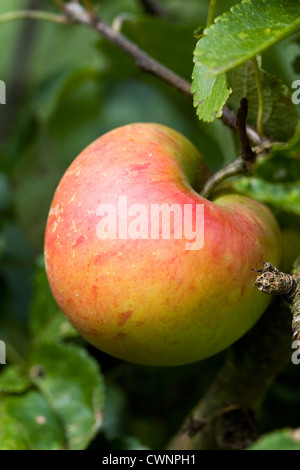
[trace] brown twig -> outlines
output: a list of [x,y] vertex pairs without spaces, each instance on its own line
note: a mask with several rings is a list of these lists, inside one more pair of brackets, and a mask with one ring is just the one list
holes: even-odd
[[[170,85],[191,99],[193,98],[191,91],[191,84],[180,76],[156,60],[140,48],[121,33],[108,25],[93,11],[85,8],[77,2],[59,3],[65,12],[65,15],[54,14],[41,11],[16,11],[0,15],[0,23],[28,18],[32,19],[50,21],[62,24],[70,24],[78,23],[93,28],[107,39],[133,58],[140,69],[146,72],[154,75]],[[254,127],[247,124],[246,128],[249,139],[255,144],[259,146],[263,144],[264,140]],[[232,111],[225,106],[221,118],[225,125],[231,127],[235,127],[236,117]]]
[[246,127],[246,120],[248,112],[248,102],[246,98],[242,98],[238,111],[237,116],[237,124],[236,126],[240,144],[241,150],[241,158],[245,163],[246,168],[251,170],[256,159],[256,155],[253,151],[250,145]]
[[275,267],[270,263],[264,263],[262,270],[254,270],[260,273],[255,282],[255,285],[263,292],[270,295],[280,295],[290,306],[293,317],[292,325],[293,337],[294,340],[300,340],[300,256],[295,264],[292,275],[282,272]]
[[230,177],[242,174],[249,170],[252,170],[257,158],[257,156],[269,152],[272,144],[268,139],[264,138],[257,146],[252,149],[250,145],[249,129],[247,125],[246,120],[248,109],[248,103],[245,97],[241,101],[237,116],[231,113],[225,113],[228,125],[231,127],[236,128],[239,139],[241,151],[241,156],[221,169],[210,177],[206,183],[201,193],[203,197],[207,198],[211,197],[212,193],[218,186],[221,183],[226,179]]
[[[88,12],[81,6],[81,13],[78,9],[74,10],[70,4],[65,4],[64,9],[70,22],[80,23],[96,30],[107,39],[111,42],[116,45],[133,58],[140,69],[157,77],[182,93],[191,99],[193,98],[191,91],[191,84],[180,76],[157,61],[122,34],[112,28],[107,24],[95,13]],[[224,107],[221,119],[226,126],[234,127],[236,121],[236,117],[233,112],[226,107]],[[248,138],[256,145],[261,145],[263,140],[254,127],[246,125]]]

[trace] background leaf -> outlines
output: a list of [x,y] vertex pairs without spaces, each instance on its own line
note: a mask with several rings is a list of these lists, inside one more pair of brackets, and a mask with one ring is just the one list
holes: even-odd
[[300,450],[300,430],[282,429],[265,435],[260,437],[248,450]]
[[56,415],[63,429],[68,449],[75,450],[85,449],[92,439],[97,433],[101,425],[104,402],[104,383],[97,364],[87,353],[84,349],[69,345],[45,344],[34,352],[31,358],[31,375],[32,379]]
[[[263,89],[264,109],[264,133],[278,141],[285,141],[293,136],[298,120],[298,115],[297,108],[293,103],[290,89],[282,83],[278,77],[272,76],[260,69],[260,81]],[[252,61],[248,61],[246,64],[233,70],[231,80],[231,84],[233,91],[228,103],[231,108],[237,111],[241,100],[244,96],[248,101],[248,115],[247,119],[251,124],[256,125],[258,109],[258,95],[254,69]]]
[[25,395],[16,397],[8,397],[0,401],[0,417],[1,421],[0,434],[0,450],[61,450],[65,449],[65,438],[58,418],[44,398],[38,392],[32,391]]
[[28,377],[28,376],[23,368],[19,366],[14,366],[13,365],[4,367],[0,375],[0,393],[11,394],[19,394],[25,392],[32,385]]
[[253,177],[242,177],[232,183],[235,190],[241,193],[254,198],[262,202],[276,206],[281,210],[284,210],[295,214],[300,215],[300,181],[293,183],[279,183],[275,184],[269,183],[259,178]]

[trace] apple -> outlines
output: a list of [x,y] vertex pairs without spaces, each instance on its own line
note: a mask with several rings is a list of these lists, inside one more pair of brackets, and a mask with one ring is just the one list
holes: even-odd
[[269,209],[257,201],[236,194],[224,195],[213,201],[207,200],[195,191],[197,175],[205,171],[205,163],[195,146],[178,132],[162,125],[151,123],[135,123],[112,130],[89,145],[72,163],[62,178],[55,193],[48,217],[45,238],[45,260],[48,279],[54,296],[59,306],[71,323],[88,342],[106,353],[130,362],[159,366],[180,365],[197,361],[215,354],[229,346],[250,329],[264,311],[270,299],[254,286],[256,275],[251,269],[261,267],[266,260],[278,266],[281,255],[281,238],[278,225]]

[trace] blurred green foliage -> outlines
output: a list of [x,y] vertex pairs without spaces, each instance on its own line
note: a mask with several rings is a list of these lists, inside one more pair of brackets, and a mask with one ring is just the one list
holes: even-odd
[[[191,102],[157,79],[139,71],[132,60],[93,31],[78,25],[67,26],[38,22],[23,21],[0,25],[1,56],[0,61],[0,77],[7,85],[7,104],[0,107],[0,338],[6,341],[8,365],[0,367],[0,449],[128,449],[161,448],[176,430],[189,410],[204,393],[224,359],[223,353],[197,364],[173,368],[143,367],[125,363],[95,350],[80,339],[59,310],[51,294],[45,274],[42,256],[45,225],[50,204],[56,187],[65,170],[82,149],[105,132],[124,124],[144,121],[161,123],[177,129],[193,141],[203,154],[211,170],[217,170],[237,156],[239,151],[236,135],[218,120],[208,124],[199,121]],[[165,0],[160,2],[165,14],[161,19],[145,14],[139,0],[102,0],[97,2],[102,19],[119,27],[121,31],[154,57],[190,81],[193,67],[193,54],[197,39],[193,32],[200,26],[205,27],[208,8],[208,0]],[[280,144],[269,157],[259,162],[254,177],[244,177],[233,182],[239,190],[274,205],[279,219],[299,230],[289,212],[299,215],[300,188],[299,139],[296,135],[288,144]],[[274,384],[267,398],[260,424],[261,433],[285,426],[299,427],[294,411],[300,403],[298,368],[292,365]],[[297,76],[292,64],[299,55],[299,45],[291,37],[263,52],[262,62],[267,73],[279,76],[288,89]],[[1,0],[0,13],[28,7],[31,2],[24,0]],[[288,115],[284,115],[279,122],[283,138],[291,133]],[[217,15],[237,2],[227,0],[218,3]],[[54,1],[41,2],[40,8],[56,12]],[[290,198],[286,187],[294,189],[297,198]],[[284,410],[281,415],[273,411],[279,408]],[[271,99],[269,114],[274,110]]]

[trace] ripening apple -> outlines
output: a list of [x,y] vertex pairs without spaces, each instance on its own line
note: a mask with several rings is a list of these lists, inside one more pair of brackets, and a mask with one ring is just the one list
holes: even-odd
[[107,133],[92,143],[74,160],[59,183],[50,210],[46,227],[45,248],[46,271],[53,294],[59,306],[72,324],[87,341],[104,352],[127,361],[149,365],[169,366],[190,363],[210,356],[226,348],[243,335],[256,321],[264,311],[270,299],[254,286],[256,274],[250,269],[260,267],[267,260],[278,267],[281,255],[281,238],[277,223],[269,209],[257,201],[235,194],[222,196],[212,201],[205,199],[195,191],[197,175],[205,171],[205,163],[192,143],[176,131],[162,125],[150,123],[139,123],[124,126]]

